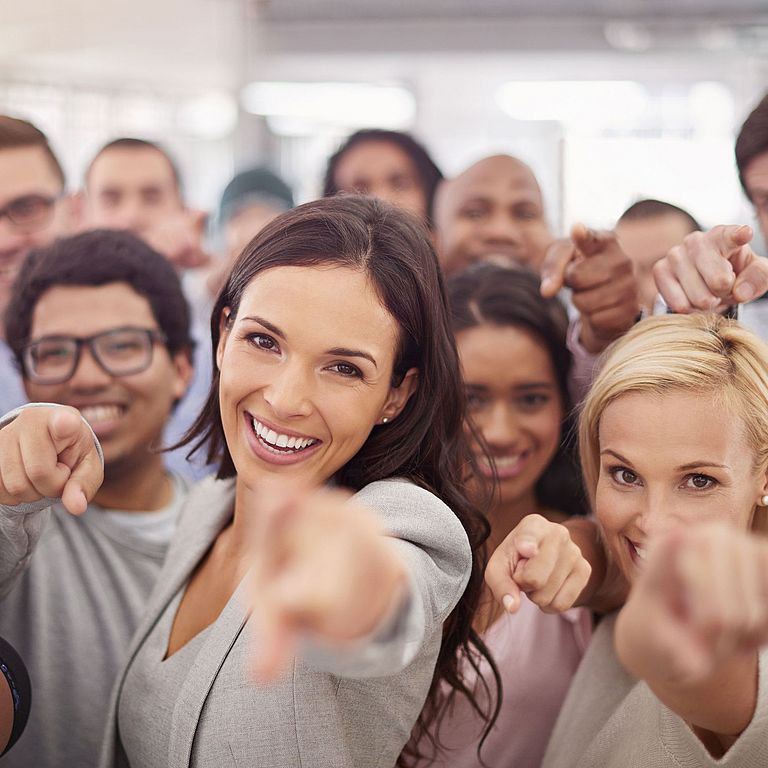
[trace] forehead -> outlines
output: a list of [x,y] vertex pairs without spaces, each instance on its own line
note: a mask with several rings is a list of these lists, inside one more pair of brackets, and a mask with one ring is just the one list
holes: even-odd
[[697,392],[670,392],[665,394],[633,393],[620,396],[607,406],[600,421],[599,434],[600,450],[610,448],[628,459],[664,467],[672,467],[706,459],[731,466],[751,466],[754,456],[747,442],[745,426],[741,417],[712,394]]
[[398,146],[388,141],[365,141],[353,146],[344,152],[337,165],[337,175],[344,176],[351,174],[360,175],[368,175],[389,172],[415,172],[415,167],[409,155]]
[[763,192],[768,193],[768,150],[754,157],[745,168],[744,173],[744,177],[745,183],[750,192]]
[[176,189],[176,184],[172,167],[168,158],[159,150],[149,147],[126,148],[116,147],[105,151],[95,159],[91,167],[88,178],[89,186],[98,188],[106,186],[115,187],[125,187],[137,185],[149,185]]
[[42,148],[36,146],[0,149],[0,205],[18,197],[31,194],[57,195],[62,189],[62,183],[52,168],[50,160]]
[[139,327],[156,327],[157,323],[148,300],[126,283],[116,282],[100,286],[56,286],[49,289],[38,299],[33,312],[30,338],[35,339],[41,336],[59,334],[63,335],[84,336],[127,325]]
[[512,158],[500,156],[483,160],[471,167],[466,171],[443,185],[441,196],[446,208],[451,209],[472,198],[480,197],[492,200],[506,201],[510,196],[525,196],[541,202],[541,192],[537,181],[531,170],[523,163]]
[[238,311],[238,319],[248,315],[266,319],[285,333],[290,343],[311,346],[355,348],[365,347],[368,351],[375,350],[379,356],[386,352],[393,355],[399,334],[398,323],[382,303],[368,276],[362,271],[345,267],[320,265],[312,267],[283,266],[271,268],[255,276],[245,289]]
[[617,223],[616,230],[619,239],[630,255],[632,251],[653,251],[663,255],[667,250],[680,243],[691,230],[690,224],[683,216],[674,214],[667,214],[650,218]]
[[532,382],[556,384],[554,367],[548,351],[540,339],[532,332],[521,327],[483,324],[457,332],[456,337],[463,373],[467,383],[482,383],[488,386],[504,388]]

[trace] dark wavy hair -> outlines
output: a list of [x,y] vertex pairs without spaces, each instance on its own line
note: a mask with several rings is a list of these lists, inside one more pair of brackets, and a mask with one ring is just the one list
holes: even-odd
[[324,179],[323,196],[328,197],[335,195],[341,191],[336,181],[336,169],[344,154],[354,147],[367,142],[385,142],[395,146],[406,154],[414,165],[424,193],[428,226],[432,226],[433,205],[437,187],[443,178],[442,172],[424,147],[408,133],[381,129],[362,129],[350,135],[333,155],[329,158]]
[[112,230],[93,230],[57,240],[49,246],[31,251],[23,263],[13,286],[12,297],[5,312],[5,327],[6,339],[20,371],[24,371],[23,348],[29,341],[35,307],[45,292],[58,286],[96,287],[118,282],[126,283],[149,303],[153,315],[166,339],[166,346],[171,356],[183,351],[191,360],[194,343],[190,334],[189,308],[177,273],[167,260],[139,238],[129,232]]
[[207,451],[208,463],[218,462],[218,478],[233,477],[236,472],[223,432],[218,396],[220,374],[215,359],[221,333],[220,321],[225,307],[230,309],[229,323],[236,317],[245,289],[258,274],[275,267],[336,265],[364,271],[376,289],[381,301],[397,322],[400,331],[392,378],[396,386],[412,366],[419,370],[419,384],[400,415],[386,426],[376,426],[357,454],[334,476],[337,483],[355,490],[383,478],[404,477],[435,494],[450,507],[465,529],[472,551],[472,570],[465,593],[443,626],[443,639],[427,701],[414,730],[414,737],[402,753],[398,765],[407,765],[421,757],[415,742],[445,710],[458,691],[475,704],[474,693],[462,681],[461,660],[464,655],[477,665],[478,653],[494,664],[471,625],[482,593],[485,558],[484,544],[489,532],[488,520],[465,492],[465,479],[476,469],[469,441],[464,429],[465,401],[455,344],[449,321],[443,280],[427,230],[416,219],[381,201],[357,195],[345,195],[304,204],[275,218],[250,243],[238,259],[214,307],[211,322],[214,369],[212,386],[205,406],[183,442]]
[[735,145],[735,156],[740,182],[747,197],[751,200],[751,196],[745,182],[745,172],[750,163],[758,156],[768,152],[768,94],[767,92],[746,119],[740,128]]
[[561,429],[561,442],[552,460],[536,483],[535,493],[539,504],[572,515],[586,515],[587,505],[579,468],[575,428],[575,419],[568,387],[568,379],[573,361],[565,343],[569,321],[564,305],[556,298],[546,299],[541,296],[539,276],[524,268],[508,268],[490,264],[478,264],[449,279],[447,285],[454,333],[484,324],[519,327],[531,332],[546,350],[552,363],[565,414]]

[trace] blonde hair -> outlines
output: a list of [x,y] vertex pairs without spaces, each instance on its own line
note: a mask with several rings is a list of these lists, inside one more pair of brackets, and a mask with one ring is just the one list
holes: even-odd
[[[715,315],[667,315],[645,319],[607,350],[599,372],[582,406],[579,423],[579,450],[585,486],[593,507],[600,466],[599,428],[602,415],[609,404],[621,396],[632,393],[665,394],[671,392],[691,392],[712,396],[718,406],[741,418],[748,443],[753,450],[755,471],[764,471],[768,464],[768,347],[752,333],[734,321]],[[752,528],[768,532],[768,508],[757,506]]]

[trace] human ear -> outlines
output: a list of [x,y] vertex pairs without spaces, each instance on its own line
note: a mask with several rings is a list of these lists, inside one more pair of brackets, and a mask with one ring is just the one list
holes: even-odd
[[419,373],[417,368],[411,368],[406,373],[401,382],[398,386],[391,386],[389,392],[387,399],[384,404],[379,415],[379,423],[386,423],[391,421],[399,415],[418,386]]
[[230,307],[225,307],[222,311],[219,322],[219,339],[216,354],[216,365],[220,371],[225,347],[231,328],[231,321],[232,315]]
[[193,368],[189,350],[183,350],[176,353],[172,358],[172,363],[175,375],[175,379],[173,389],[174,401],[180,400],[187,391],[193,375]]

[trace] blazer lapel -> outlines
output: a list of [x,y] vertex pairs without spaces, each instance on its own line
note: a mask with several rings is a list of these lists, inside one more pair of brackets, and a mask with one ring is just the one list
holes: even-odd
[[200,482],[191,489],[177,530],[143,617],[130,643],[125,663],[112,690],[109,712],[99,766],[114,765],[117,743],[117,706],[127,670],[144,641],[162,615],[168,604],[187,581],[195,568],[218,534],[232,516],[234,508],[234,483],[230,481],[219,481],[208,479]]
[[169,768],[189,768],[193,744],[203,707],[219,671],[247,623],[249,612],[247,606],[248,590],[247,575],[230,599],[220,615],[211,627],[208,635],[194,660],[180,691],[173,713],[169,746]]

